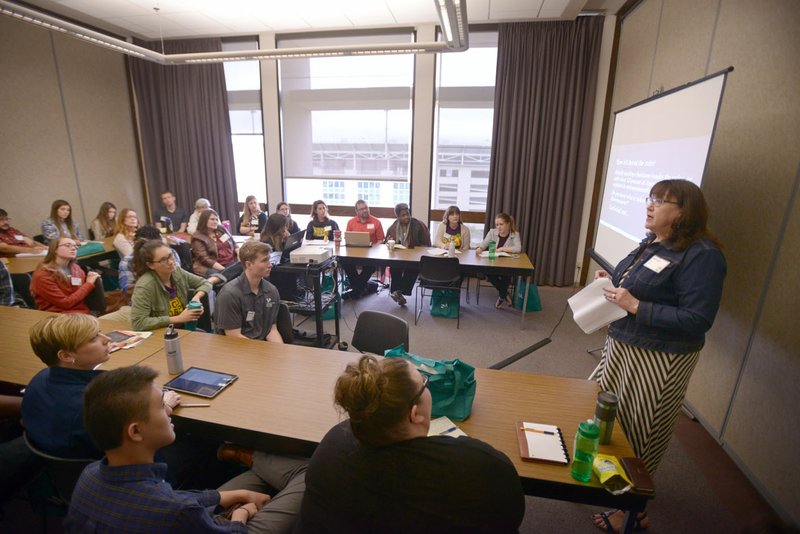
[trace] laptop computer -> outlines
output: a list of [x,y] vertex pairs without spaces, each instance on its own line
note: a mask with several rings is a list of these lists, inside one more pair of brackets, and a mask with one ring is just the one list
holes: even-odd
[[351,247],[371,247],[370,236],[369,232],[349,231],[345,231],[344,235],[346,246]]
[[290,253],[301,246],[306,232],[305,230],[301,230],[288,236],[285,243],[282,251],[277,251],[270,254],[270,263],[276,265],[289,262],[290,260]]

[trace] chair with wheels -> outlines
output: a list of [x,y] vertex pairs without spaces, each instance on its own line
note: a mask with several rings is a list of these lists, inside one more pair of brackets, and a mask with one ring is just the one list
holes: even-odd
[[361,352],[368,352],[383,355],[385,351],[403,344],[405,351],[409,351],[409,325],[405,320],[390,314],[378,311],[362,311],[359,316],[353,335],[351,345]]
[[[420,257],[420,272],[418,278],[417,295],[415,299],[415,325],[422,311],[426,289],[431,289],[431,296],[434,290],[440,290],[455,293],[455,299],[460,300],[460,295],[462,280],[458,258],[425,256]],[[457,317],[457,329],[460,325],[460,306]]]

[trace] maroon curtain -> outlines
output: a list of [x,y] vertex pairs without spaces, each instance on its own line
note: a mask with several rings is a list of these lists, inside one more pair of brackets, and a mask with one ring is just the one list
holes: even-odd
[[501,25],[499,31],[492,148],[487,206],[487,232],[494,222],[494,214],[504,211],[515,217],[524,248],[534,264],[536,284],[562,286],[573,284],[585,188],[597,74],[604,18],[593,16],[569,21],[519,23]]
[[[178,198],[178,204],[191,214],[196,198],[208,198],[223,220],[229,218],[234,226],[238,218],[238,205],[226,85],[222,63],[195,65],[163,65],[139,59],[131,59],[131,72],[137,104],[140,133],[151,208],[160,207],[160,193],[170,189]],[[221,39],[164,41],[164,54],[221,51]],[[151,49],[161,51],[161,43],[136,43]]]

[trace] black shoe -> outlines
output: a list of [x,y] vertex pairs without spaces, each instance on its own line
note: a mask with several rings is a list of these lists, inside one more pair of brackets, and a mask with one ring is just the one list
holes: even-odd
[[391,298],[399,305],[401,306],[405,306],[407,302],[404,296],[400,290],[396,290],[396,291],[390,293]]

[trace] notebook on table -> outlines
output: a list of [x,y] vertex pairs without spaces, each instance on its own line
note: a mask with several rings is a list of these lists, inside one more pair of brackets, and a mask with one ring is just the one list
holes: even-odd
[[349,231],[345,231],[344,235],[346,246],[351,247],[371,247],[372,245],[369,232]]
[[517,422],[516,425],[520,455],[523,460],[537,461],[565,465],[569,464],[569,454],[561,431],[558,426],[527,422]]

